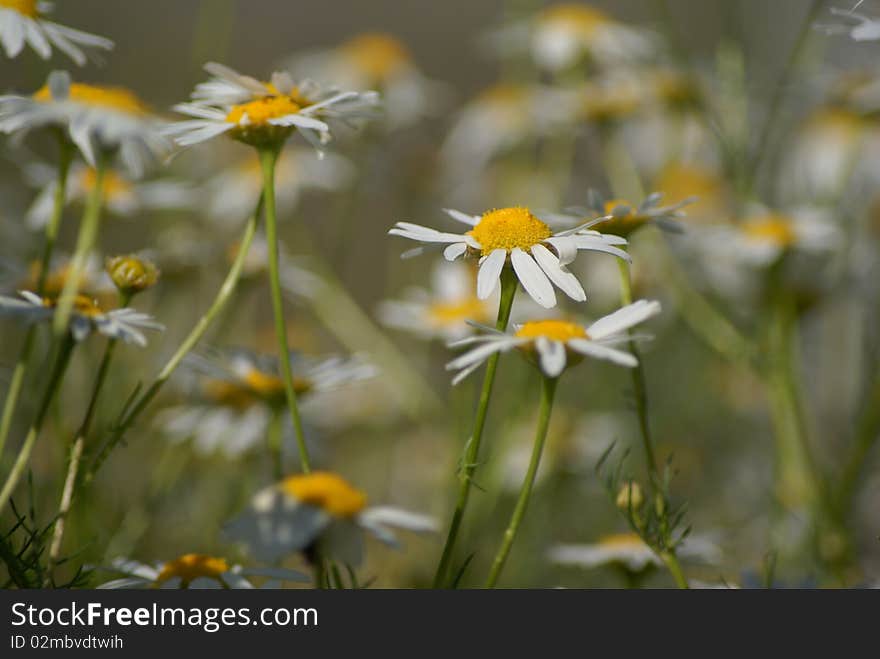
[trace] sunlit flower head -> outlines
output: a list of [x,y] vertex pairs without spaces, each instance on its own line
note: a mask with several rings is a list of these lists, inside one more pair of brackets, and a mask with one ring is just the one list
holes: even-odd
[[492,331],[452,343],[450,347],[469,347],[468,351],[448,363],[447,370],[457,371],[452,384],[457,384],[478,368],[493,354],[517,349],[535,361],[545,376],[554,378],[560,376],[567,367],[576,364],[584,357],[588,357],[608,361],[626,367],[635,367],[638,361],[630,352],[615,347],[632,339],[627,330],[660,313],[660,302],[640,300],[600,319],[587,326],[565,320],[539,320],[526,322],[514,327],[512,332],[507,333]]
[[609,67],[647,59],[657,51],[656,38],[647,30],[622,23],[600,9],[585,4],[563,3],[548,6],[528,19],[506,25],[489,35],[490,43],[500,55],[508,57],[528,53],[541,68],[554,73],[570,69],[585,59]]
[[[190,355],[184,363],[195,378],[197,389],[197,401],[165,409],[157,418],[157,424],[171,441],[193,440],[195,448],[201,453],[208,454],[219,451],[232,458],[263,444],[272,416],[286,405],[284,385],[276,358],[242,349],[225,349]],[[359,358],[326,357],[322,359],[308,358],[297,354],[292,357],[295,390],[303,405],[303,413],[310,422],[321,423],[310,414],[309,401],[311,397],[375,377],[377,369]],[[292,435],[292,428],[285,428],[284,432]]]
[[[550,549],[548,555],[551,562],[562,565],[585,568],[594,568],[606,565],[618,564],[633,572],[640,572],[650,566],[660,567],[663,563],[659,556],[635,533],[621,533],[601,537],[596,543],[579,545],[558,545]],[[721,551],[715,543],[706,538],[689,536],[683,540],[677,548],[676,554],[679,558],[707,564],[717,564],[721,558]]]
[[681,225],[675,220],[684,216],[683,207],[691,203],[694,199],[685,199],[674,204],[666,206],[659,205],[664,195],[658,192],[651,194],[637,205],[622,199],[605,199],[598,191],[590,190],[589,197],[589,206],[586,210],[591,216],[604,218],[593,226],[602,233],[615,235],[627,238],[636,231],[649,224],[654,224],[663,230],[675,232],[681,231]]
[[114,45],[111,40],[56,23],[46,18],[53,10],[53,3],[40,0],[0,0],[0,44],[9,58],[14,58],[21,53],[25,45],[29,45],[42,59],[47,60],[51,57],[53,47],[64,53],[80,66],[86,63],[88,50],[111,50]]
[[100,584],[99,589],[251,589],[256,588],[249,578],[256,577],[265,577],[270,579],[260,587],[265,588],[277,588],[281,582],[309,582],[310,578],[301,572],[280,568],[246,568],[229,562],[224,558],[205,554],[189,553],[163,563],[148,564],[128,559],[114,559],[109,567],[100,569],[123,575],[122,577]]
[[[106,310],[95,299],[79,293],[74,299],[69,328],[72,336],[78,341],[82,341],[94,331],[113,339],[117,339],[144,347],[147,342],[142,330],[161,331],[164,327],[148,315],[129,308]],[[0,296],[0,316],[9,316],[19,318],[25,323],[52,322],[58,302],[55,298],[41,297],[32,292],[22,291],[19,298]]]
[[94,168],[99,155],[117,155],[130,174],[140,177],[148,166],[166,155],[171,145],[160,133],[163,124],[134,93],[124,88],[72,82],[68,72],[56,71],[51,74],[46,84],[31,96],[11,95],[0,96],[0,132],[11,134],[19,140],[32,130],[40,128],[55,128],[61,130],[74,143],[85,160]]
[[319,150],[331,137],[329,121],[337,120],[347,122],[372,117],[379,99],[375,92],[338,91],[332,88],[323,88],[311,81],[295,82],[288,73],[274,72],[269,82],[263,82],[216,63],[208,63],[204,69],[215,77],[196,86],[191,102],[175,105],[175,110],[194,119],[172,123],[166,132],[181,146],[189,146],[225,134],[237,140],[256,146],[279,146],[296,130]]
[[[145,182],[131,180],[121,169],[109,168],[105,171],[102,185],[103,205],[110,213],[125,218],[151,211],[175,210],[189,208],[195,199],[193,187],[181,182],[169,180],[156,180]],[[57,183],[57,176],[53,167],[41,164],[29,168],[28,175],[33,184],[41,188],[27,212],[26,218],[29,228],[40,229],[47,224],[52,214]],[[65,190],[67,203],[84,204],[96,184],[96,172],[94,168],[77,163],[71,167]]]
[[388,506],[368,507],[366,494],[335,473],[317,471],[307,474],[290,476],[272,486],[259,491],[252,499],[249,508],[226,526],[225,533],[230,539],[244,543],[254,557],[262,561],[271,562],[300,551],[308,553],[317,547],[322,555],[357,567],[363,559],[365,532],[395,549],[400,545],[391,529],[402,529],[422,534],[437,531],[437,523],[433,518]]
[[549,308],[557,305],[554,285],[575,301],[587,299],[582,286],[566,266],[574,260],[578,251],[604,252],[629,261],[629,256],[615,245],[627,244],[624,239],[591,231],[584,225],[555,233],[547,222],[541,220],[526,207],[510,207],[487,211],[481,215],[474,216],[455,210],[446,210],[448,216],[472,228],[461,234],[445,232],[406,222],[398,222],[388,233],[438,247],[445,244],[444,256],[449,262],[463,256],[479,257],[479,268],[476,285],[477,297],[486,300],[497,288],[503,268],[510,265],[527,293],[542,307]]

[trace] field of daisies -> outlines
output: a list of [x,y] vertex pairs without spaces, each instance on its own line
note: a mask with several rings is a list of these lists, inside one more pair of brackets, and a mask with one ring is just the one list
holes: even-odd
[[5,588],[665,588],[870,587],[880,583],[880,195],[880,76],[880,3],[795,0],[775,3],[672,0],[552,4],[534,0],[405,4],[311,3],[319,19],[298,20],[310,3],[226,0],[142,3],[0,0],[0,581]]

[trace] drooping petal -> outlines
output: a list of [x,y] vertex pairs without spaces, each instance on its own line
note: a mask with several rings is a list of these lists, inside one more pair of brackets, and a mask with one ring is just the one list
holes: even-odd
[[541,244],[537,244],[532,247],[531,251],[537,263],[554,284],[573,300],[581,302],[586,300],[586,295],[583,288],[577,278],[562,265],[557,257]]
[[487,256],[482,261],[479,266],[477,282],[477,295],[479,299],[485,299],[489,298],[498,286],[500,275],[505,264],[507,256],[506,250],[502,249],[495,249]]
[[511,253],[511,262],[519,280],[528,294],[540,305],[545,308],[552,308],[556,303],[556,296],[551,283],[542,270],[531,256],[518,248],[514,248]]

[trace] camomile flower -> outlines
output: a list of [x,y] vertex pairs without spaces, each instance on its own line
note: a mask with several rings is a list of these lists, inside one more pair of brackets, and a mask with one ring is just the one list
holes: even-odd
[[523,207],[510,207],[488,211],[481,215],[474,216],[455,210],[446,210],[448,216],[472,228],[461,234],[445,232],[407,222],[398,222],[388,233],[427,244],[445,245],[444,256],[449,262],[466,255],[480,258],[476,285],[477,297],[485,300],[497,289],[502,270],[509,264],[527,293],[542,307],[549,308],[557,305],[554,285],[575,301],[587,299],[582,286],[566,266],[574,260],[578,251],[594,251],[607,253],[629,261],[629,256],[615,245],[627,244],[624,238],[604,235],[581,226],[555,233],[548,224]]
[[855,41],[873,41],[880,40],[880,18],[873,18],[851,9],[830,8],[831,14],[848,20],[837,23],[824,23],[816,26],[828,35],[845,34]]
[[841,233],[825,212],[817,209],[799,208],[788,212],[765,209],[757,209],[736,225],[719,230],[725,235],[717,237],[725,242],[726,247],[737,260],[757,266],[769,265],[786,253],[795,251],[815,254],[828,253],[840,245]]
[[193,101],[173,106],[176,111],[194,118],[171,124],[165,132],[181,146],[190,146],[224,134],[253,146],[277,145],[285,141],[295,129],[319,151],[330,138],[329,121],[335,120],[347,122],[372,116],[378,103],[378,95],[374,92],[339,91],[332,88],[324,88],[311,81],[295,82],[288,73],[274,72],[270,82],[263,82],[216,63],[208,63],[204,69],[214,76],[210,81],[197,85],[191,97]]
[[134,93],[124,88],[73,82],[67,72],[57,71],[50,74],[46,84],[31,96],[11,95],[0,96],[0,132],[12,134],[19,140],[32,130],[39,128],[54,128],[62,130],[76,146],[88,164],[95,168],[99,152],[109,155],[117,154],[125,168],[135,177],[141,176],[148,165],[165,156],[170,148],[168,140],[159,133],[163,124]]
[[447,370],[458,371],[452,381],[456,385],[478,368],[493,354],[508,351],[515,348],[524,352],[528,358],[534,360],[544,375],[551,378],[559,377],[568,366],[577,364],[584,356],[612,362],[618,365],[632,368],[638,364],[636,358],[629,352],[615,347],[632,339],[627,330],[660,313],[660,302],[640,300],[601,318],[588,326],[561,320],[539,320],[526,322],[514,327],[512,334],[492,331],[482,335],[467,338],[451,343],[450,347],[470,347],[468,351],[447,364]]
[[283,68],[298,76],[311,77],[324,84],[331,84],[340,88],[360,91],[377,90],[382,96],[384,113],[390,125],[396,127],[408,125],[431,112],[442,93],[440,85],[426,78],[417,67],[407,47],[393,35],[379,32],[357,34],[334,48],[298,54],[288,58]]
[[[303,193],[309,190],[319,190],[330,191],[342,188],[352,180],[354,173],[351,163],[344,157],[330,153],[318,157],[313,149],[300,147],[286,147],[281,153],[276,164],[276,203],[279,215],[283,216],[293,210]],[[253,211],[262,192],[263,182],[259,159],[252,153],[248,153],[247,157],[222,170],[207,181],[202,188],[204,203],[210,219],[236,226]]]
[[[156,423],[171,441],[182,441],[192,438],[197,451],[204,454],[220,451],[230,458],[240,455],[264,442],[273,416],[286,405],[284,385],[276,358],[242,349],[226,349],[191,355],[184,362],[196,379],[199,389],[198,401],[165,409],[157,417]],[[296,355],[292,358],[295,391],[304,403],[303,411],[309,417],[309,400],[312,396],[341,388],[352,383],[372,378],[378,373],[373,366],[356,357],[347,359],[336,357],[317,359]]]
[[687,215],[689,224],[697,223],[708,224],[726,221],[731,213],[731,195],[727,184],[715,168],[696,162],[672,161],[660,170],[654,181],[653,190],[663,190],[665,199],[668,204],[675,205],[689,200]]
[[657,52],[657,40],[649,31],[619,22],[600,9],[585,4],[563,3],[548,6],[530,18],[504,26],[489,35],[491,44],[502,57],[528,53],[541,68],[551,72],[560,72],[570,69],[586,58],[606,67],[615,67],[621,64],[647,59]]
[[9,58],[15,58],[27,44],[45,61],[51,57],[53,46],[64,53],[81,67],[86,63],[86,55],[81,48],[111,50],[114,45],[111,40],[56,23],[45,18],[53,11],[53,3],[40,0],[0,0],[0,44]]
[[411,332],[425,339],[440,338],[446,340],[460,339],[472,333],[473,327],[467,322],[489,323],[497,311],[497,300],[478,298],[475,293],[476,271],[471,265],[459,262],[448,262],[442,261],[436,264],[432,272],[430,290],[412,286],[404,292],[404,299],[383,301],[378,310],[379,318],[386,326]]
[[[85,265],[80,275],[80,280],[76,292],[104,300],[107,295],[116,292],[112,282],[104,270],[99,259],[91,255],[86,261]],[[42,293],[46,298],[57,298],[62,292],[71,274],[71,266],[69,258],[63,255],[56,255],[51,260],[49,270],[45,278]],[[36,290],[39,276],[42,266],[39,261],[32,261],[14,268],[10,279],[14,278],[15,284],[12,290]]]
[[[596,543],[588,544],[557,545],[549,550],[548,555],[551,562],[572,567],[593,568],[613,564],[621,565],[632,572],[640,572],[650,566],[662,567],[663,563],[658,555],[635,533],[621,533],[601,537]],[[721,560],[721,550],[715,543],[706,538],[687,536],[676,549],[676,554],[680,559],[716,565]]]
[[[127,218],[143,212],[182,209],[190,207],[194,200],[193,188],[177,181],[163,180],[140,182],[131,180],[123,171],[109,168],[105,171],[102,184],[103,206],[114,215]],[[25,215],[28,228],[41,229],[47,224],[53,211],[54,198],[57,187],[57,175],[50,166],[38,165],[29,168],[29,177],[33,183],[40,186],[40,191]],[[96,170],[76,163],[70,170],[65,191],[67,203],[85,203],[96,183]]]
[[[165,328],[146,314],[138,312],[131,308],[122,308],[110,310],[103,309],[97,301],[89,296],[80,294],[75,296],[70,319],[70,332],[75,340],[82,341],[94,331],[113,339],[117,339],[144,347],[147,341],[141,330],[161,331]],[[26,323],[51,322],[54,316],[58,299],[41,297],[30,291],[20,291],[20,299],[6,296],[0,296],[0,316],[6,315],[18,318]]]
[[97,588],[104,589],[255,589],[248,577],[267,577],[271,580],[263,584],[262,588],[277,588],[283,581],[298,582],[307,582],[312,581],[309,576],[297,571],[280,568],[246,568],[229,562],[223,558],[205,554],[189,553],[163,563],[148,564],[129,559],[118,558],[112,561],[111,566],[101,569],[124,575],[120,578],[103,583]]
[[602,233],[628,238],[636,231],[649,224],[653,224],[666,231],[679,232],[683,229],[676,220],[686,214],[680,209],[691,203],[694,199],[688,198],[667,206],[660,205],[664,193],[654,192],[637,205],[622,199],[605,199],[599,191],[589,190],[589,207],[585,209],[572,209],[584,215],[603,218],[593,226]]
[[290,476],[279,482],[256,493],[246,511],[226,525],[224,532],[229,539],[242,542],[257,560],[272,562],[302,550],[308,558],[316,548],[322,556],[356,566],[362,562],[364,551],[364,537],[367,533],[390,547],[399,548],[399,543],[392,529],[400,529],[420,533],[434,533],[438,527],[436,520],[427,516],[388,506],[367,507],[367,496],[336,473],[316,471],[306,474]]

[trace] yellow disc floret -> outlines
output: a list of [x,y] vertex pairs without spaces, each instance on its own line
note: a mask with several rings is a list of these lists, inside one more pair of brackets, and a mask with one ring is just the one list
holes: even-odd
[[354,37],[341,47],[342,52],[372,81],[379,84],[387,82],[396,75],[409,66],[410,58],[408,51],[398,40],[391,36],[383,33],[367,33]]
[[226,117],[226,121],[230,123],[239,124],[247,117],[245,124],[260,126],[267,125],[270,120],[297,113],[301,110],[301,106],[288,95],[278,95],[276,96],[268,96],[242,104],[233,106]]
[[476,297],[472,297],[458,301],[450,302],[437,302],[429,306],[427,312],[430,322],[438,326],[452,326],[457,325],[467,320],[484,321],[488,319],[486,303]]
[[611,18],[605,13],[598,9],[580,4],[567,3],[552,6],[543,11],[539,18],[540,23],[545,26],[567,29],[578,33],[586,37],[590,37],[600,28],[612,22]]
[[180,587],[185,588],[193,581],[199,578],[207,578],[222,582],[222,575],[229,571],[230,567],[225,559],[202,554],[189,553],[165,563],[162,568],[154,583],[158,586],[173,578],[180,578]]
[[[98,106],[132,114],[142,115],[148,113],[148,108],[133,92],[121,87],[112,87],[86,84],[82,83],[71,83],[69,89],[69,100],[88,105]],[[43,85],[33,96],[36,101],[47,102],[53,100],[48,86]]]
[[40,15],[37,0],[0,0],[0,8],[10,9],[30,18],[36,18]]
[[797,237],[791,217],[777,213],[769,213],[764,215],[750,219],[743,226],[743,231],[747,238],[760,242],[770,243],[782,248],[791,247],[796,241]]
[[643,226],[650,218],[637,212],[635,207],[626,200],[616,199],[605,202],[603,211],[611,218],[600,223],[596,228],[603,233],[627,237],[637,229]]
[[647,547],[642,539],[636,533],[619,533],[602,536],[597,543],[602,547],[607,549],[624,551],[636,549],[642,549]]
[[280,483],[281,490],[286,494],[293,497],[301,503],[316,507],[335,517],[344,518],[352,518],[365,508],[367,499],[365,493],[353,487],[344,479],[335,473],[318,471],[307,474],[288,477]]
[[541,320],[539,321],[530,321],[525,323],[516,331],[515,336],[522,338],[536,339],[540,337],[563,342],[573,339],[580,338],[588,338],[588,335],[584,327],[578,324],[567,321],[555,320]]
[[527,251],[533,246],[542,242],[552,236],[552,231],[547,225],[532,214],[527,208],[519,207],[513,207],[489,211],[484,214],[478,224],[468,233],[480,243],[482,255],[487,255],[497,249],[504,249],[508,251],[518,248]]

